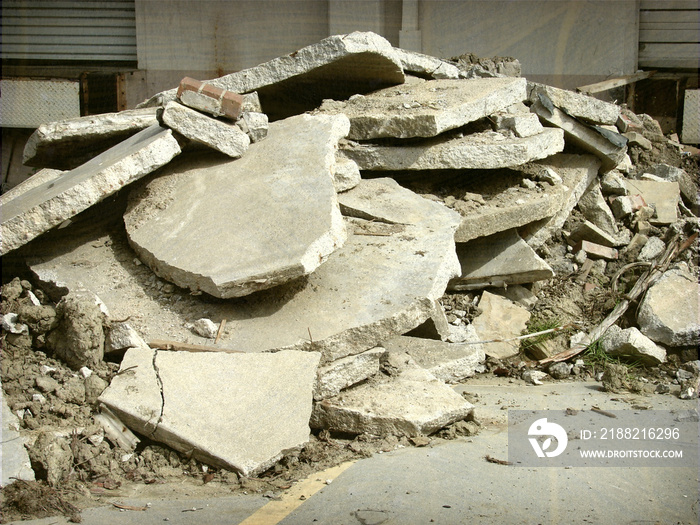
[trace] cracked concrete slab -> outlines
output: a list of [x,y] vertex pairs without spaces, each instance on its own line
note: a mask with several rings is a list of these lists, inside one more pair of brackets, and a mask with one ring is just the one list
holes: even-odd
[[[485,361],[485,356],[483,344],[453,343],[406,336],[399,336],[383,343],[383,347],[390,352],[404,352],[411,356],[420,367],[428,371],[438,379],[448,383],[455,383],[475,375],[479,366]],[[478,340],[476,333],[472,330],[472,342]]]
[[314,400],[320,400],[335,396],[342,390],[367,379],[380,372],[380,359],[386,352],[385,348],[378,347],[361,353],[338,359],[319,369],[314,395]]
[[337,141],[347,133],[349,123],[345,117],[300,115],[271,124],[267,138],[252,145],[241,159],[229,160],[203,155],[183,157],[130,197],[130,205],[124,219],[130,242],[142,261],[157,274],[181,287],[223,298],[239,297],[296,279],[312,272],[344,243],[346,232],[337,201],[332,176]]
[[417,76],[438,79],[457,79],[460,75],[460,71],[458,67],[453,64],[432,56],[399,48],[393,48],[401,62],[404,72],[410,73]]
[[104,114],[92,115],[43,124],[39,126],[29,138],[25,146],[22,162],[27,166],[65,169],[73,169],[132,135],[157,123],[157,108],[144,108]]
[[171,131],[156,124],[145,129],[79,167],[21,193],[0,201],[1,216],[0,233],[2,239],[1,256],[23,245],[52,228],[71,218],[122,188],[163,166],[180,153],[181,149]]
[[485,237],[478,238],[466,243],[457,243],[457,253],[462,268],[461,276],[451,280],[447,289],[454,291],[462,291],[492,287],[501,287],[538,281],[552,278],[554,273],[550,266],[536,254],[534,250],[519,236],[516,230],[512,229]]
[[[508,339],[519,336],[525,328],[531,314],[527,309],[503,297],[484,291],[478,305],[482,313],[473,320],[472,324],[481,340]],[[485,343],[485,351],[486,355],[501,359],[517,355],[519,351],[519,341]]]
[[346,101],[326,100],[318,110],[323,113],[346,115],[350,120],[351,126],[348,138],[355,140],[363,140],[389,137],[400,138],[433,137],[452,129],[459,128],[526,99],[525,78],[492,78],[488,79],[454,80],[446,79],[407,84],[383,89],[365,96],[357,95]]
[[[52,233],[37,247],[29,246],[26,255],[32,270],[47,289],[63,293],[69,288],[88,287],[102,299],[115,319],[130,317],[129,323],[148,340],[165,339],[188,343],[212,345],[211,341],[193,333],[184,326],[204,315],[217,323],[226,318],[226,327],[215,347],[249,352],[288,349],[315,350],[321,352],[323,364],[376,347],[388,338],[409,332],[435,314],[435,300],[442,296],[449,280],[459,272],[453,235],[459,222],[458,214],[412,193],[412,200],[401,200],[401,206],[414,206],[425,211],[411,224],[389,224],[354,218],[346,218],[349,236],[344,246],[333,253],[328,260],[307,277],[241,298],[222,301],[210,301],[173,286],[169,291],[137,257],[129,246],[121,226],[121,209],[114,210],[112,219],[106,203],[69,227]],[[395,216],[404,217],[411,214],[400,208]]]
[[361,170],[376,171],[469,169],[491,169],[518,166],[534,160],[542,159],[563,151],[564,147],[564,136],[561,130],[546,128],[540,133],[523,138],[504,133],[489,131],[464,135],[459,134],[452,136],[448,134],[404,145],[382,145],[342,141],[341,150],[344,155],[357,163]]
[[674,223],[678,217],[678,203],[680,199],[680,191],[678,182],[657,181],[628,179],[624,182],[628,190],[631,195],[639,194],[648,205],[653,205],[655,209],[654,216],[649,220],[653,224],[667,225]]
[[[385,87],[403,83],[405,79],[401,62],[388,40],[372,32],[354,32],[346,35],[334,35],[286,55],[247,69],[208,81],[210,85],[242,94],[257,90],[263,110],[273,121],[315,109],[326,98],[341,100],[359,93],[366,93]],[[164,105],[175,98],[176,88],[153,96],[146,104],[153,105]]]
[[531,103],[539,101],[538,93],[542,93],[548,97],[554,105],[560,108],[569,115],[580,118],[588,122],[596,124],[615,125],[620,115],[621,107],[615,104],[603,101],[591,96],[571,91],[529,81],[527,84],[528,98]]
[[299,448],[309,440],[309,421],[312,405],[312,394],[320,355],[314,352],[284,351],[273,353],[195,353],[162,351],[145,348],[127,350],[120,368],[129,371],[116,376],[98,400],[114,412],[131,429],[210,465],[235,471],[244,476],[253,476],[267,469],[287,453]]
[[465,419],[473,412],[474,406],[465,400],[450,387],[416,364],[414,360],[406,354],[402,354],[404,358],[400,369],[391,377],[379,377],[375,380],[342,392],[337,396],[314,404],[310,425],[314,428],[325,428],[331,430],[356,434],[367,433],[375,435],[405,435],[411,437],[430,434],[453,422]]

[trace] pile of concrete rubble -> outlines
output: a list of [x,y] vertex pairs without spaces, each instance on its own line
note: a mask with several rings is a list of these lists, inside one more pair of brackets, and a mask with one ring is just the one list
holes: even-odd
[[[654,142],[670,143],[652,119],[585,95],[534,83],[518,76],[517,62],[489,69],[463,60],[451,62],[398,49],[374,33],[352,33],[327,39],[261,65],[206,82],[185,78],[178,89],[158,94],[138,109],[43,125],[29,138],[24,163],[44,169],[2,197],[2,255],[22,258],[58,307],[53,311],[28,290],[16,290],[17,312],[2,312],[7,338],[30,338],[33,345],[49,350],[85,376],[104,359],[121,359],[121,370],[98,396],[109,436],[129,451],[139,440],[114,422],[205,462],[251,477],[308,441],[310,428],[352,433],[427,435],[472,415],[474,407],[448,385],[485,370],[486,355],[500,359],[518,354],[516,339],[525,330],[534,293],[525,285],[582,270],[584,284],[624,251],[645,269],[664,254],[673,234],[686,238],[698,229],[696,184],[684,170],[662,163],[644,174],[634,169],[627,148],[651,149]],[[610,329],[603,341],[606,351],[658,363],[666,360],[666,348],[693,347],[699,336],[696,268],[683,263],[671,267],[651,285],[639,309],[638,327]],[[460,308],[445,309],[440,301],[446,291],[482,291],[478,315],[471,323]],[[569,245],[552,266],[538,255],[553,237]],[[576,209],[575,229],[562,231]],[[114,209],[124,216],[117,223],[109,218]]]

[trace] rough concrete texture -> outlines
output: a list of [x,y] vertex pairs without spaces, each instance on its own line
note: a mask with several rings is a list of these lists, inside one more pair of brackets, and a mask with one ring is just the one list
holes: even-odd
[[[530,312],[521,306],[503,297],[484,291],[478,305],[482,313],[474,319],[472,323],[481,340],[508,339],[519,336],[526,327],[526,323],[530,318]],[[484,349],[486,355],[500,359],[519,354],[519,342],[514,340],[509,342],[494,342],[485,344]]]
[[[438,379],[448,383],[456,383],[474,375],[478,366],[483,364],[485,357],[483,344],[451,343],[406,336],[399,336],[383,343],[384,348],[388,351],[394,353],[407,353],[422,368],[429,372]],[[475,340],[477,335],[472,331]]]
[[444,309],[439,300],[435,299],[432,302],[431,314],[425,322],[412,330],[406,333],[406,335],[427,339],[446,340],[450,333],[448,320]]
[[418,83],[406,84],[377,91],[367,96],[355,96],[346,101],[325,100],[319,110],[331,114],[343,113],[351,120],[349,139],[362,140],[389,137],[400,138],[431,137],[480,119],[525,99],[525,88],[526,82],[524,78],[493,78],[489,79],[455,80],[432,80]]
[[390,170],[394,171],[409,170],[474,169],[489,169],[519,166],[531,161],[545,158],[564,150],[564,138],[561,130],[551,129],[543,129],[542,133],[525,138],[521,138],[491,131],[451,137],[446,135],[404,145],[388,146],[364,143],[348,142],[341,143],[342,153],[356,162],[361,170]]
[[171,131],[154,124],[77,168],[52,181],[48,181],[0,204],[1,215],[0,234],[2,241],[0,256],[25,244],[55,226],[74,216],[134,181],[166,164],[181,151]]
[[349,190],[357,186],[361,180],[361,174],[359,168],[355,162],[339,154],[336,157],[333,173],[333,181],[336,192],[339,193]]
[[105,354],[119,352],[123,352],[131,348],[139,347],[142,343],[142,338],[130,324],[126,322],[111,322],[107,331],[105,341]]
[[552,278],[554,273],[549,265],[537,255],[534,251],[518,234],[516,230],[512,229],[500,233],[476,239],[466,243],[457,243],[457,253],[462,269],[461,276],[451,280],[447,289],[454,291],[461,291],[491,287],[500,287],[533,282]]
[[51,183],[60,177],[66,171],[48,168],[44,168],[4,193],[0,194],[0,206],[1,206],[18,196],[38,186]]
[[653,173],[657,176],[669,182],[677,182],[679,185],[680,191],[685,201],[696,208],[698,205],[698,198],[696,186],[693,183],[691,176],[683,169],[674,167],[666,164],[658,164],[653,169]]
[[439,79],[455,79],[459,78],[460,70],[454,65],[432,56],[399,48],[394,48],[395,53],[399,59],[405,73],[410,73],[420,77]]
[[[511,186],[506,185],[499,194],[505,198],[497,199],[493,202],[486,201],[485,204],[475,209],[462,212],[462,221],[455,235],[456,242],[467,242],[473,239],[490,235],[514,228],[518,228],[555,215],[561,210],[562,202],[567,202],[567,196],[571,191],[569,186],[562,184],[551,184],[544,182],[530,189],[521,189],[518,199],[507,198]],[[484,181],[487,192],[494,192],[489,187],[489,181]],[[522,179],[524,174],[520,173],[517,178]]]
[[641,332],[655,342],[672,347],[687,346],[697,346],[700,339],[700,324],[698,312],[698,299],[700,288],[695,278],[684,268],[668,270],[662,278],[649,288],[640,306],[637,319]]
[[238,297],[275,286],[310,273],[326,260],[345,240],[346,232],[337,202],[332,176],[337,141],[348,131],[349,122],[343,116],[316,116],[302,115],[272,124],[267,139],[252,145],[241,160],[226,161],[208,156],[183,157],[183,162],[168,167],[164,173],[135,194],[124,218],[130,242],[142,260],[159,275],[181,287],[223,298]]
[[612,325],[606,332],[601,339],[602,348],[608,355],[619,357],[624,357],[634,361],[639,361],[648,366],[654,366],[666,361],[666,350],[644,335],[635,327],[623,329],[616,325]]
[[136,366],[133,373],[117,375],[99,400],[117,414],[127,426],[151,439],[162,442],[207,464],[236,471],[245,476],[253,476],[267,469],[285,454],[302,446],[309,438],[309,421],[317,365],[320,357],[318,353],[294,351],[243,354],[168,352],[142,348],[129,350],[125,355],[120,369]]
[[583,223],[579,223],[576,227],[567,237],[567,242],[572,246],[576,245],[579,241],[584,240],[590,241],[606,247],[613,247],[618,245],[617,239],[599,228],[594,224],[588,221],[584,221]]
[[238,158],[246,152],[251,142],[249,136],[235,124],[209,116],[176,102],[169,102],[163,110],[163,123],[170,128],[193,141],[206,145],[233,158]]
[[[314,109],[325,99],[345,99],[357,93],[366,93],[380,88],[404,83],[403,67],[390,43],[384,38],[372,32],[354,32],[347,35],[334,35],[284,56],[276,58],[268,62],[208,81],[212,85],[238,93],[258,92],[263,110],[271,119],[275,120]],[[162,105],[174,99],[176,92],[175,88],[152,97],[146,104],[153,105]],[[305,97],[299,97],[299,93],[305,93]]]
[[556,107],[548,108],[544,106],[542,102],[538,100],[531,106],[531,110],[536,113],[545,124],[564,130],[566,140],[601,159],[601,170],[608,171],[616,168],[623,160],[627,150],[626,146],[616,144],[610,141],[598,131],[570,116]]
[[611,236],[616,236],[618,232],[615,218],[602,193],[601,186],[597,179],[586,191],[581,197],[578,203],[579,208],[588,220]]
[[97,115],[93,115],[43,124],[30,136],[25,146],[23,157],[24,164],[29,166],[73,169],[95,155],[118,143],[139,131],[158,123],[157,116],[158,108],[145,108]]
[[430,434],[451,423],[465,419],[473,412],[474,407],[443,382],[439,380],[427,371],[418,366],[412,358],[406,354],[401,354],[402,361],[399,368],[392,377],[379,377],[375,380],[344,391],[336,397],[324,400],[314,405],[311,421],[312,428],[322,428],[356,434],[367,433],[375,435],[405,435],[411,437]]
[[539,100],[538,93],[543,93],[551,100],[553,104],[561,109],[571,116],[579,118],[591,123],[598,124],[615,125],[620,115],[620,106],[583,94],[546,85],[533,82],[528,82],[527,86],[528,94],[528,98],[533,104]]
[[535,249],[547,242],[564,224],[584,192],[596,178],[601,164],[597,158],[591,155],[559,154],[534,163],[529,168],[540,172],[552,170],[562,178],[562,183],[567,189],[560,202],[560,209],[550,218],[538,221],[530,225],[525,229],[520,231],[521,235],[531,247]]
[[496,129],[507,129],[512,131],[516,136],[524,138],[532,136],[542,132],[543,128],[536,114],[530,113],[514,113],[516,114],[494,115]]
[[654,215],[649,221],[653,224],[666,225],[674,223],[678,217],[677,210],[680,193],[678,182],[664,182],[644,180],[637,180],[629,179],[625,181],[630,195],[639,194],[648,205],[653,205],[656,211]]
[[257,142],[264,139],[267,135],[269,127],[269,121],[267,115],[261,112],[245,111],[236,122],[236,125],[246,134],[247,134],[251,142]]
[[15,478],[27,481],[34,481],[35,477],[25,445],[27,438],[20,435],[20,422],[18,417],[9,408],[0,387],[0,401],[2,404],[2,416],[0,419],[0,438],[2,442],[2,448],[0,452],[0,459],[1,463],[0,474],[0,486],[4,487],[13,482]]
[[[347,242],[307,278],[248,296],[243,300],[206,302],[208,317],[217,322],[224,318],[230,321],[216,346],[222,349],[257,351],[284,349],[316,350],[322,352],[324,364],[339,358],[365,351],[394,336],[406,333],[422,324],[435,313],[434,301],[442,296],[449,280],[460,272],[455,250],[454,233],[459,223],[457,213],[413,193],[412,200],[402,200],[396,212],[398,218],[409,214],[400,207],[416,207],[425,211],[413,224],[386,224],[360,219],[346,219],[350,234]],[[68,288],[88,286],[107,304],[112,318],[123,319],[138,309],[139,316],[128,321],[148,340],[163,339],[211,345],[210,341],[191,333],[183,324],[193,321],[192,312],[203,309],[202,299],[182,291],[171,294],[151,294],[150,289],[157,281],[146,265],[134,265],[135,256],[122,235],[112,235],[114,227],[87,220],[72,225],[70,236],[61,235],[63,230],[52,233],[39,250],[27,254],[32,270],[48,289],[58,289],[64,294]],[[73,264],[87,258],[95,263],[87,266]],[[243,162],[250,152],[243,158],[232,162]]]
[[318,369],[318,377],[314,391],[314,400],[320,400],[335,396],[342,390],[377,374],[380,368],[380,359],[386,352],[385,348],[378,347],[355,355],[344,357]]

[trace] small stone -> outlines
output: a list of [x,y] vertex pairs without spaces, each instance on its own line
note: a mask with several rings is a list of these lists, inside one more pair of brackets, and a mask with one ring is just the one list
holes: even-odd
[[522,374],[522,379],[529,383],[536,385],[540,385],[544,384],[540,381],[548,375],[544,372],[535,370],[525,370]]
[[42,404],[46,402],[46,400],[45,396],[39,393],[36,393],[32,395],[32,401],[35,402]]
[[671,386],[666,383],[660,383],[656,386],[655,391],[655,393],[660,394],[665,394],[670,393],[670,387]]
[[46,376],[39,376],[35,378],[35,384],[38,389],[46,393],[51,393],[55,391],[59,387],[59,383],[54,379],[50,377]]
[[554,364],[549,366],[548,371],[549,375],[556,379],[566,379],[571,373],[573,366],[565,362],[552,363]]
[[218,330],[218,326],[214,322],[209,319],[205,318],[201,318],[193,323],[193,328],[196,333],[205,338],[212,339],[216,337]]

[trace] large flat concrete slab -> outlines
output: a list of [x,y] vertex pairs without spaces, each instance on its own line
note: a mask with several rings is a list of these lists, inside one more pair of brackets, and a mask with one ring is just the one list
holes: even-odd
[[460,74],[459,68],[453,64],[432,56],[399,48],[395,48],[394,50],[400,60],[405,73],[410,73],[419,77],[424,77],[438,79],[446,78],[453,79],[459,78]]
[[[249,351],[300,349],[321,351],[323,364],[373,348],[388,338],[405,333],[420,325],[435,313],[434,301],[442,296],[449,280],[459,272],[453,235],[459,223],[458,214],[437,203],[432,203],[414,193],[411,201],[401,200],[396,216],[406,215],[406,205],[426,211],[409,224],[385,224],[364,219],[346,218],[349,236],[344,246],[331,254],[327,261],[306,278],[241,298],[218,301],[191,295],[188,290],[176,289],[168,291],[145,265],[140,264],[121,231],[119,210],[113,222],[104,222],[108,213],[104,208],[93,210],[97,214],[56,232],[28,253],[32,270],[50,289],[89,288],[103,300],[115,320],[130,317],[129,324],[148,340],[165,339],[188,343],[212,345],[212,341],[192,333],[185,325],[205,316],[218,323],[226,318],[227,324],[215,348]],[[373,212],[367,203],[367,213]]]
[[[314,109],[326,98],[341,100],[358,93],[365,93],[404,82],[404,76],[401,62],[390,43],[384,38],[372,32],[355,32],[345,35],[334,35],[298,50],[265,63],[208,81],[210,85],[238,93],[258,92],[263,110],[273,121]],[[161,105],[175,99],[176,89],[157,94],[147,103]]]
[[375,435],[404,435],[412,437],[430,434],[453,422],[465,419],[472,413],[473,405],[457,394],[447,385],[422,368],[407,354],[403,354],[406,361],[403,368],[391,377],[381,377],[374,381],[344,391],[335,397],[315,403],[310,424],[314,428],[324,428],[332,430],[357,434],[367,433]]
[[20,195],[15,194],[10,198],[0,200],[0,212],[1,216],[0,233],[2,239],[1,256],[25,244],[55,226],[74,216],[122,188],[166,164],[182,150],[170,131],[156,124],[147,128],[77,168],[32,188]]
[[533,82],[528,82],[527,86],[528,94],[528,98],[532,104],[539,100],[538,94],[543,94],[549,98],[553,104],[561,109],[571,116],[579,118],[587,122],[595,124],[615,125],[620,114],[621,109],[618,105],[598,99],[588,95]]
[[358,164],[360,170],[377,171],[469,169],[491,169],[518,166],[535,160],[542,159],[563,151],[564,147],[564,136],[560,130],[548,128],[535,135],[523,138],[504,133],[489,131],[461,136],[461,134],[450,137],[449,134],[404,145],[384,145],[350,142],[341,142],[341,150],[344,155]]
[[637,194],[641,195],[646,203],[654,206],[655,210],[654,216],[649,221],[654,224],[667,225],[674,223],[678,217],[678,204],[680,197],[679,182],[627,179],[625,183],[629,193],[633,195]]
[[349,139],[362,140],[387,137],[403,138],[424,137],[433,137],[451,129],[458,128],[526,99],[526,82],[524,78],[494,78],[489,79],[454,80],[443,79],[402,85],[383,89],[365,96],[355,96],[346,101],[326,100],[318,110],[332,114],[342,113],[350,119],[351,125]]
[[158,123],[157,116],[158,108],[144,108],[104,114],[92,115],[43,124],[39,126],[29,138],[25,146],[23,157],[24,164],[29,166],[68,169],[73,169],[132,135],[148,127]]
[[347,132],[349,124],[345,117],[300,115],[271,124],[267,139],[252,145],[245,156],[238,160],[226,160],[208,155],[189,156],[166,168],[164,173],[133,194],[124,220],[131,244],[144,262],[157,274],[181,287],[223,298],[238,297],[275,286],[311,273],[345,240],[346,232],[337,201],[332,177],[336,144]]
[[289,351],[242,354],[171,352],[140,348],[128,350],[121,365],[122,370],[132,367],[133,372],[117,375],[100,399],[132,429],[210,465],[235,471],[244,476],[253,476],[267,469],[286,453],[299,448],[308,441],[313,389],[320,355],[314,352]]
[[552,278],[554,273],[550,266],[536,254],[534,250],[519,236],[516,230],[508,230],[490,236],[478,238],[466,243],[457,243],[457,251],[462,270],[461,276],[451,280],[447,288],[456,291],[462,291],[492,287],[502,287],[533,282]]

